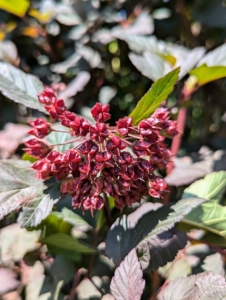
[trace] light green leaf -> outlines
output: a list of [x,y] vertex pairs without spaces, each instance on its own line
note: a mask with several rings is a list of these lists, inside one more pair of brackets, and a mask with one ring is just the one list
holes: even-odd
[[52,252],[58,254],[63,254],[65,257],[70,258],[76,261],[80,259],[80,253],[87,254],[95,253],[96,251],[93,247],[82,244],[76,239],[71,237],[71,236],[64,233],[57,233],[47,237],[42,240],[41,241],[42,244],[46,244],[51,253]]
[[223,237],[226,237],[226,207],[219,204],[215,201],[209,201],[197,208],[184,218],[180,225],[180,228],[184,229],[183,225],[187,226],[186,227],[186,231],[189,227],[189,229],[194,228],[200,229],[219,235]]
[[37,96],[44,88],[40,80],[34,76],[27,74],[11,65],[8,63],[0,62],[0,90],[3,95],[16,102],[24,105],[31,108],[36,109],[43,112],[46,112],[43,106],[39,102]]
[[[61,144],[66,142],[72,139],[72,137],[70,133],[68,132],[69,133],[53,131],[46,137],[46,140],[52,145],[57,144]],[[56,146],[55,149],[61,152],[64,152],[69,149],[73,147],[73,144],[71,143],[68,144]],[[57,123],[53,125],[54,129],[61,130],[65,131],[65,127],[60,124],[61,123]]]
[[81,217],[81,216],[77,214],[65,207],[62,211],[61,214],[64,221],[72,225],[77,227],[84,226],[90,228],[92,227]]
[[141,99],[138,103],[136,107],[132,112],[132,113],[129,115],[133,117],[133,124],[135,125],[139,124],[140,121],[150,116],[150,115],[168,96],[172,91],[175,84],[176,84],[180,70],[180,68],[177,68],[172,71],[156,81],[149,90]]
[[205,64],[202,65],[190,71],[189,74],[195,76],[197,80],[197,84],[200,86],[212,81],[222,78],[226,77],[226,66],[208,66]]
[[29,0],[20,0],[19,6],[17,0],[0,0],[0,9],[6,10],[6,11],[15,15],[19,17],[23,17],[28,9],[28,8],[30,4]]
[[208,175],[203,179],[197,181],[192,184],[187,188],[185,189],[183,194],[182,197],[183,199],[193,197],[198,197],[205,198],[210,200],[214,200],[215,199],[219,200],[224,192],[226,187],[226,173],[225,171],[222,171],[218,172],[214,172]]

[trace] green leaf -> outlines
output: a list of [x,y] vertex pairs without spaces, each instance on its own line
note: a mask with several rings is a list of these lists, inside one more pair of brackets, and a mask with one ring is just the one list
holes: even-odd
[[16,102],[24,105],[31,108],[36,109],[43,112],[46,112],[43,106],[39,102],[37,96],[44,88],[43,85],[39,79],[31,75],[27,74],[11,65],[8,63],[0,62],[0,90],[3,95]]
[[190,276],[186,278],[180,278],[170,281],[166,287],[160,293],[157,298],[159,300],[184,299],[201,300],[226,300],[226,285],[225,278],[222,276],[207,272],[198,274]]
[[76,239],[72,238],[71,236],[64,233],[58,233],[51,235],[41,240],[41,243],[47,245],[49,250],[54,253],[59,254],[63,254],[65,257],[70,258],[77,261],[80,260],[81,256],[80,255],[81,253],[86,254],[91,254],[96,252],[96,251],[93,247],[82,244]]
[[175,84],[176,84],[180,70],[180,68],[177,68],[172,71],[156,81],[149,90],[141,99],[138,103],[137,105],[130,115],[131,116],[133,117],[133,124],[135,125],[139,124],[140,121],[150,116],[150,115],[168,96],[172,91]]
[[79,227],[82,226],[86,227],[91,228],[91,227],[81,216],[77,214],[65,207],[62,211],[61,214],[64,221],[72,225],[73,226]]
[[[57,144],[61,144],[66,142],[72,139],[72,137],[70,133],[68,132],[69,133],[53,131],[46,137],[46,140],[52,145]],[[54,148],[60,152],[64,152],[67,150],[72,148],[73,147],[73,143],[68,143],[70,144],[60,145]],[[54,129],[61,130],[65,131],[65,127],[63,126],[59,123],[55,124],[54,125]]]
[[186,229],[197,228],[195,229],[200,229],[219,235],[223,237],[226,237],[226,207],[219,204],[215,201],[210,201],[206,203],[197,208],[184,218],[180,225],[180,228],[184,229],[183,224],[187,225],[186,226]]
[[185,189],[183,194],[182,197],[183,199],[193,197],[198,197],[205,198],[211,200],[220,200],[220,199],[224,192],[226,187],[226,173],[225,171],[221,171],[219,172],[214,172],[208,175],[203,179],[197,181],[192,184],[187,188]]
[[[108,257],[112,259],[117,266],[131,250],[139,245],[150,244],[151,256],[152,258],[152,248],[155,252],[156,236],[168,231],[173,228],[175,224],[182,220],[184,216],[188,214],[193,209],[205,201],[205,199],[197,198],[190,198],[188,199],[181,200],[174,205],[162,206],[160,204],[146,203],[144,204],[133,213],[128,216],[124,215],[116,220],[116,221],[112,226],[108,233],[106,243],[106,253]],[[179,245],[176,240],[174,245],[180,246]],[[173,234],[170,238],[174,238]],[[171,257],[172,260],[175,257]]]
[[6,10],[6,11],[15,15],[19,17],[23,17],[26,13],[30,4],[31,3],[27,0],[20,0],[19,6],[17,0],[0,0],[0,9]]
[[222,78],[226,77],[226,66],[208,66],[204,64],[190,71],[189,74],[195,76],[197,81],[197,83],[200,87],[201,86],[209,82]]

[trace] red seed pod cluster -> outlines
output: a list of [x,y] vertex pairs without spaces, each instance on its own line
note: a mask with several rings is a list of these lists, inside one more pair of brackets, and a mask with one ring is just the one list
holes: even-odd
[[[48,146],[43,142],[36,139],[32,139],[26,142],[26,150],[32,155],[40,159],[32,165],[39,178],[45,179],[54,175],[58,181],[62,181],[61,188],[62,194],[71,194],[73,207],[88,210],[102,209],[104,202],[104,195],[108,195],[114,198],[116,207],[120,209],[135,202],[140,202],[141,198],[149,194],[153,197],[161,197],[166,188],[166,184],[164,180],[154,174],[155,170],[166,168],[169,162],[171,154],[164,143],[165,137],[174,137],[177,133],[176,122],[170,120],[168,111],[163,108],[158,109],[148,118],[140,122],[138,126],[133,126],[131,117],[126,117],[118,120],[115,127],[105,123],[110,119],[109,106],[96,103],[90,112],[97,123],[92,125],[81,117],[71,112],[67,111],[63,100],[58,100],[52,88],[46,88],[38,97],[39,101],[43,104],[53,120],[59,120],[63,126],[67,127],[72,136],[76,136],[75,141],[79,136],[80,142],[64,153],[54,150],[54,145]],[[34,127],[29,133],[39,138],[45,137],[51,131],[51,125],[44,120],[40,118],[30,124]]]

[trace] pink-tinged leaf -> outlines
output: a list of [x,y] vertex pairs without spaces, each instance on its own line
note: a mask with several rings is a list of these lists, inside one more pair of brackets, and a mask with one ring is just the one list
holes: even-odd
[[170,281],[168,285],[164,285],[161,290],[157,298],[159,300],[170,300],[175,299],[180,300],[222,300],[226,299],[226,285],[225,278],[222,276],[213,274],[212,272],[205,272],[199,274],[190,276],[187,278],[182,277],[174,280]]
[[4,129],[0,131],[0,155],[2,159],[9,158],[11,154],[12,155],[19,145],[21,143],[22,139],[27,133],[30,128],[29,126],[25,125],[9,123],[7,123],[4,127]]
[[116,269],[114,277],[112,279],[110,287],[112,295],[114,296],[116,300],[140,300],[145,286],[145,282],[142,278],[143,274],[142,273],[141,267],[137,257],[136,251],[134,248],[126,257],[117,269]]
[[10,291],[15,289],[19,284],[19,282],[20,281],[16,280],[16,274],[9,269],[5,268],[1,268],[0,271],[0,283],[1,281],[0,288],[0,295],[2,295]]

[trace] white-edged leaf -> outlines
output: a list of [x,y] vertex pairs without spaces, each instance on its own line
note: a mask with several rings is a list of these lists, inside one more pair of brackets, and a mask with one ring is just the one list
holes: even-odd
[[225,300],[226,298],[226,285],[225,278],[219,275],[216,275],[210,272],[205,272],[199,274],[190,276],[187,278],[179,278],[169,282],[169,284],[162,290],[157,298],[159,300],[173,300],[171,299],[184,300]]
[[50,212],[54,203],[61,197],[58,186],[54,185],[50,188],[44,184],[42,180],[35,177],[36,172],[30,167],[31,165],[28,161],[4,160],[0,160],[0,179],[1,183],[0,188],[0,219],[17,209],[24,207],[19,218],[19,222],[23,227],[34,226],[38,225]]
[[226,44],[224,44],[209,52],[200,60],[198,65],[200,66],[204,64],[205,64],[208,66],[226,66]]
[[[182,199],[174,205],[161,206],[161,204],[145,203],[133,213],[127,216],[125,215],[117,219],[108,232],[106,243],[106,253],[109,258],[112,259],[117,266],[131,250],[139,245],[150,243],[150,250],[151,248],[152,238],[153,242],[157,235],[167,232],[174,227],[175,224],[182,220],[184,216],[188,214],[193,209],[205,201],[205,199],[197,198]],[[178,251],[181,245],[177,245]]]
[[42,92],[44,88],[42,83],[39,79],[34,76],[27,74],[11,65],[8,63],[0,62],[0,90],[3,95],[16,102],[24,105],[31,108],[36,109],[43,112],[46,112],[43,106],[39,102],[37,97],[38,93]]
[[112,295],[114,296],[116,300],[140,300],[142,294],[145,286],[145,282],[142,278],[143,274],[142,273],[141,267],[137,257],[136,251],[134,248],[126,257],[120,265],[115,271],[114,277],[112,279],[110,287]]

